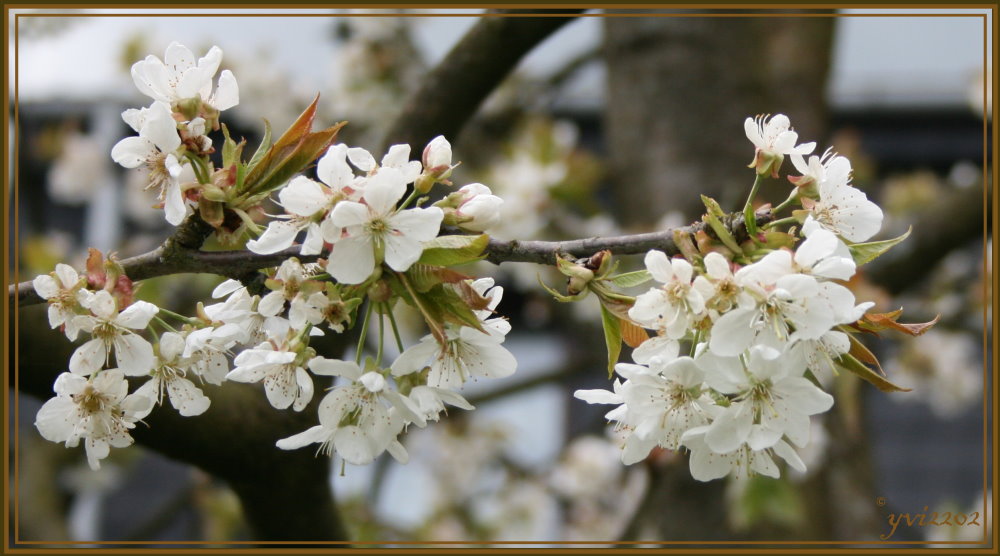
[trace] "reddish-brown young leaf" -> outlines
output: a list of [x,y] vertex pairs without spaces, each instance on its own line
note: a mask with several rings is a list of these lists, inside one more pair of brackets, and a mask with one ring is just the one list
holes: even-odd
[[892,329],[911,336],[919,336],[928,330],[936,324],[940,318],[938,314],[933,320],[923,323],[900,323],[897,321],[903,310],[899,309],[888,313],[872,313],[866,314],[858,321],[852,325],[854,328],[875,333],[888,329]]
[[638,347],[649,338],[647,331],[627,319],[620,319],[620,327],[623,341],[631,348],[636,348]]
[[886,374],[882,368],[876,356],[871,351],[852,335],[849,334],[850,346],[849,354],[866,364],[873,365],[882,376],[886,376]]

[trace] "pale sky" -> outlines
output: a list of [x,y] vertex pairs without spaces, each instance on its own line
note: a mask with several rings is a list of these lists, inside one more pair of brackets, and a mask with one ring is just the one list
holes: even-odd
[[[52,18],[21,18],[20,39],[17,45],[19,94],[22,99],[89,99],[112,96],[128,99],[134,96],[120,57],[124,43],[137,35],[143,36],[151,52],[161,57],[165,46],[174,39],[199,52],[216,43],[230,56],[247,63],[264,51],[303,88],[320,90],[333,76],[328,73],[337,46],[330,40],[332,23],[330,12],[283,10],[287,13],[323,13],[323,17],[267,17],[264,10],[243,11],[260,17],[175,17],[117,9],[116,14],[131,13],[131,17],[96,16],[59,18],[69,24],[61,31],[30,35],[31,25],[60,21]],[[894,17],[839,17],[830,91],[831,100],[835,105],[882,104],[963,104],[983,67],[984,34],[982,17],[921,17],[901,15]],[[528,57],[523,68],[532,73],[544,73],[601,40],[600,18],[588,17],[572,22]],[[440,59],[475,19],[469,15],[477,10],[447,10],[463,17],[435,17],[414,19],[419,47],[430,62]],[[603,91],[601,71],[591,71],[582,81],[581,92],[573,94],[589,104],[598,104]],[[940,12],[974,14],[969,10],[936,10]],[[911,14],[913,10],[892,10],[892,14]]]

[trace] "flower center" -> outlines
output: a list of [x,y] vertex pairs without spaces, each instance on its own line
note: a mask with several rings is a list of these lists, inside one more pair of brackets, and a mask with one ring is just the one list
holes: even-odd
[[91,384],[87,384],[82,392],[73,396],[73,400],[88,413],[95,413],[102,412],[108,399],[102,393],[94,388]]
[[148,190],[155,187],[161,190],[160,195],[162,199],[166,185],[173,179],[166,165],[167,154],[156,150],[156,153],[150,155],[146,162],[146,166],[149,173],[148,184],[143,190]]
[[367,229],[370,234],[376,236],[381,236],[386,234],[392,229],[384,219],[376,218],[368,222]]
[[102,322],[94,327],[92,334],[95,338],[98,338],[106,342],[110,342],[117,334],[117,329],[114,324],[107,322]]

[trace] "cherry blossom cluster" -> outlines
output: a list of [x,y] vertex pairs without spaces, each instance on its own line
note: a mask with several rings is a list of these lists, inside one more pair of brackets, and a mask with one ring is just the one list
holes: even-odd
[[[503,228],[502,200],[480,182],[454,188],[451,144],[436,136],[413,161],[410,145],[392,145],[380,160],[367,150],[335,141],[342,124],[313,131],[317,100],[276,140],[267,123],[257,152],[247,158],[218,116],[239,101],[235,77],[225,70],[214,83],[223,53],[215,46],[199,60],[185,47],[172,42],[162,60],[151,55],[131,68],[137,88],[155,101],[148,107],[124,111],[123,118],[138,134],[114,145],[111,158],[127,168],[147,167],[147,188],[157,188],[168,222],[178,226],[177,237],[201,230],[234,249],[229,255],[273,266],[220,283],[192,317],[135,298],[137,289],[118,260],[92,249],[83,275],[64,263],[33,281],[34,291],[48,302],[49,324],[79,344],[35,420],[42,437],[72,447],[83,441],[89,464],[96,469],[112,448],[130,446],[135,426],[165,400],[185,418],[211,412],[211,399],[203,388],[234,382],[258,384],[275,410],[316,408],[318,424],[287,438],[273,440],[287,451],[318,443],[318,452],[361,466],[387,452],[404,463],[409,457],[399,438],[411,424],[422,429],[451,407],[474,409],[459,391],[470,379],[507,377],[518,364],[503,344],[511,326],[495,313],[504,291],[491,279],[464,274],[468,264],[483,259],[493,231]],[[785,115],[745,120],[756,177],[742,213],[725,214],[715,201],[703,196],[707,211],[695,231],[674,230],[675,258],[657,249],[645,253],[645,269],[618,275],[609,250],[576,261],[557,256],[557,269],[568,277],[567,296],[542,285],[560,301],[577,301],[592,293],[599,299],[611,371],[618,373],[611,390],[576,391],[585,402],[616,405],[607,415],[625,436],[623,462],[640,462],[655,448],[690,451],[690,472],[699,481],[751,473],[780,476],[775,456],[797,470],[806,469],[797,451],[810,444],[810,417],[830,410],[834,398],[824,391],[836,373],[849,371],[885,391],[904,390],[883,378],[877,359],[856,337],[890,328],[916,336],[934,324],[899,324],[899,313],[871,313],[873,302],[858,303],[848,285],[858,268],[906,238],[869,241],[881,229],[882,211],[851,183],[851,162],[831,151],[813,157],[814,143],[800,144]],[[786,155],[801,175],[791,176],[792,194],[776,207],[754,205],[762,180],[778,178]],[[419,315],[430,332],[411,346],[404,345],[395,316],[403,305]],[[327,334],[357,333],[357,346],[349,356],[318,353],[312,339]],[[167,240],[160,258],[197,256],[196,249]],[[660,284],[635,298],[620,291],[652,280]],[[618,363],[622,342],[633,347],[632,363]],[[219,154],[208,134],[218,129],[224,137]],[[431,190],[437,185],[452,188],[432,201]],[[394,357],[384,345],[395,340]]]
[[[797,471],[806,468],[797,451],[810,442],[810,417],[830,410],[835,399],[823,389],[841,369],[859,373],[858,358],[871,362],[870,354],[853,336],[874,302],[857,303],[853,292],[844,285],[856,274],[856,267],[891,246],[891,242],[864,243],[880,230],[883,212],[851,183],[851,162],[829,151],[821,157],[809,156],[815,144],[800,144],[785,115],[769,118],[746,119],[746,134],[756,148],[752,166],[758,176],[745,212],[748,238],[741,242],[716,218],[714,201],[706,198],[707,213],[704,219],[717,238],[701,232],[697,247],[681,244],[682,255],[671,258],[656,249],[645,254],[646,271],[659,285],[636,297],[627,314],[634,323],[656,333],[633,350],[633,363],[618,363],[612,390],[580,390],[575,395],[586,402],[616,405],[606,416],[627,434],[621,458],[626,465],[644,460],[653,448],[690,451],[690,471],[695,479],[706,481],[731,475],[760,474],[779,477],[775,455]],[[757,230],[753,198],[761,179],[777,178],[785,155],[802,175],[787,177],[795,186],[788,200],[771,211],[771,215],[795,203],[803,207],[787,219],[772,220]]]
[[[122,115],[123,119],[138,135],[122,139],[112,149],[112,160],[127,168],[146,168],[148,172],[147,189],[157,189],[168,223],[178,225],[190,211],[190,205],[199,199],[199,185],[208,183],[210,178],[207,169],[210,165],[208,157],[214,150],[206,132],[219,128],[219,113],[239,103],[239,89],[234,76],[229,70],[222,70],[216,87],[212,85],[222,60],[222,50],[213,46],[204,57],[197,59],[187,47],[174,42],[167,47],[163,60],[152,55],[134,64],[131,69],[132,78],[140,92],[154,100],[149,107],[126,110]],[[198,181],[184,181],[192,173]]]
[[[138,88],[155,99],[151,107],[126,111],[122,116],[140,134],[117,143],[111,157],[126,167],[148,166],[150,186],[159,186],[168,221],[176,225],[195,212],[229,242],[242,240],[250,254],[267,255],[297,245],[297,254],[319,262],[290,257],[252,284],[226,279],[212,293],[215,303],[201,304],[191,318],[134,298],[136,288],[116,258],[92,250],[85,276],[66,264],[34,280],[34,290],[49,303],[49,323],[73,341],[88,334],[55,384],[56,397],[43,404],[35,423],[44,438],[72,447],[84,440],[89,464],[96,469],[112,448],[131,445],[131,429],[166,399],[182,416],[198,416],[210,410],[211,402],[202,387],[230,382],[261,383],[268,403],[279,410],[303,411],[315,397],[317,376],[330,386],[318,406],[319,425],[275,443],[282,450],[318,443],[319,451],[357,465],[369,463],[386,450],[402,462],[408,457],[398,437],[409,425],[426,426],[450,406],[473,409],[457,391],[468,379],[506,377],[516,370],[516,360],[502,345],[511,325],[493,313],[504,293],[490,278],[477,279],[449,268],[478,260],[489,237],[480,233],[498,223],[501,201],[483,184],[464,185],[430,206],[426,195],[435,184],[450,185],[452,147],[443,136],[430,141],[419,160],[411,161],[409,145],[393,145],[379,163],[367,150],[333,142],[338,127],[311,132],[315,103],[272,146],[269,128],[258,152],[248,163],[240,158],[243,145],[233,141],[218,120],[219,112],[237,103],[236,81],[226,70],[213,92],[212,81],[222,56],[217,46],[197,62],[185,46],[170,44],[163,61],[151,56],[131,68]],[[313,336],[359,330],[354,361],[325,357],[309,345]],[[419,311],[432,332],[408,349],[403,345],[395,319],[395,305],[403,303]],[[263,206],[274,192],[282,212],[261,229],[250,215],[264,216]],[[221,128],[225,134],[221,169],[207,157],[215,151],[206,131]],[[399,355],[392,361],[384,360],[385,321],[389,321]],[[182,168],[191,166],[197,182],[181,183]],[[315,160],[317,181],[300,174]],[[469,234],[439,236],[443,225]]]

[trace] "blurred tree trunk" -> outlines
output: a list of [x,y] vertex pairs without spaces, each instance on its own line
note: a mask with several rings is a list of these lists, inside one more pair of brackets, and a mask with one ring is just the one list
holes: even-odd
[[[689,221],[704,212],[698,193],[715,197],[727,211],[740,208],[754,179],[747,167],[754,149],[744,135],[743,119],[757,114],[786,113],[803,141],[816,141],[821,149],[827,117],[825,93],[835,19],[831,17],[665,17],[605,18],[608,95],[605,129],[612,171],[616,217],[628,228],[649,228],[671,210],[681,211]],[[850,539],[869,538],[880,523],[871,494],[871,464],[862,427],[858,423],[861,405],[857,390],[841,400],[829,421],[836,430],[823,469],[800,487],[800,500],[807,514],[798,528],[774,528],[760,522],[749,535],[730,530],[724,482],[699,483],[691,478],[684,457],[679,461],[651,458],[652,483],[626,539],[719,540],[739,538]],[[790,186],[784,179],[767,181],[759,197],[776,204],[786,198]]]
[[[754,177],[745,167],[752,160],[753,148],[744,135],[743,120],[756,114],[785,113],[801,137],[820,140],[827,116],[824,97],[835,18],[755,17],[610,17],[605,20],[608,78],[606,128],[613,175],[622,182],[615,188],[617,215],[622,223],[641,226],[654,224],[669,210],[681,210],[689,220],[704,212],[698,192],[717,198],[725,210],[735,210],[746,198]],[[763,190],[761,197],[779,203],[787,193],[787,184],[780,184],[780,199]]]

